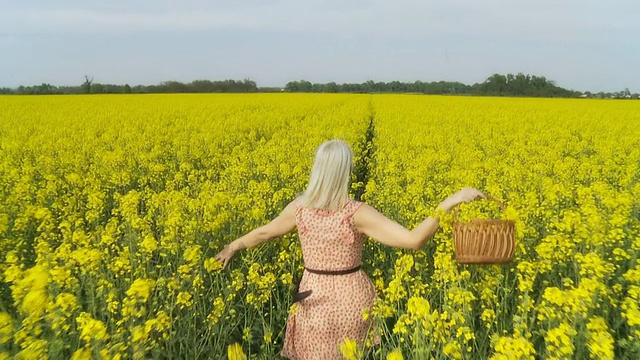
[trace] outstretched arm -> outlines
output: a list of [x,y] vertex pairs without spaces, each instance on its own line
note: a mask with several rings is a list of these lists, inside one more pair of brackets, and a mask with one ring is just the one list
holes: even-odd
[[295,228],[295,201],[291,201],[277,217],[267,224],[255,229],[230,243],[221,251],[215,257],[215,259],[222,262],[224,268],[237,251],[257,246],[271,239],[279,237],[291,231]]
[[[435,234],[439,227],[439,219],[430,217],[426,219],[413,230],[408,230],[403,226],[385,216],[372,207],[365,204],[358,209],[354,215],[354,222],[358,230],[364,233],[368,236],[381,243],[393,247],[418,250],[423,247],[428,240]],[[469,202],[479,197],[485,198],[486,196],[478,190],[471,188],[466,188],[444,200],[436,209],[436,213],[442,211],[447,213],[454,207],[463,202]]]

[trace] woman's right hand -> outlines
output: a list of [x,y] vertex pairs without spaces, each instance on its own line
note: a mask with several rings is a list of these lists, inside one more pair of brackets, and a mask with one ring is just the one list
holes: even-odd
[[482,198],[486,199],[487,197],[485,194],[474,188],[466,187],[450,196],[441,203],[439,207],[443,209],[448,212],[453,208],[458,205],[462,203],[468,203],[478,198]]
[[463,203],[468,203],[478,198],[482,198],[486,199],[488,197],[478,190],[474,188],[466,187],[468,188],[464,188],[453,195],[456,199],[456,205]]
[[222,268],[224,269],[235,254],[237,251],[233,244],[226,245],[219,253],[215,255],[214,259],[222,263]]

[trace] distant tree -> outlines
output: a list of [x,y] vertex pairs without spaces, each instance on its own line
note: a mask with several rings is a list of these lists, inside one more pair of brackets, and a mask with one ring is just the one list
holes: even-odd
[[389,90],[392,92],[405,92],[406,88],[403,85],[403,84],[398,81],[391,81],[393,82],[389,83]]
[[[484,84],[485,85],[484,89],[484,93],[489,94],[497,95],[503,93],[507,88],[508,77],[503,75],[498,74],[494,74],[487,79]],[[511,77],[513,77],[510,73]]]
[[536,96],[539,96],[543,89],[548,85],[547,80],[544,76],[540,77],[534,75],[534,76],[531,77],[530,83],[535,92]]
[[526,76],[522,73],[518,73],[515,78],[510,85],[510,89],[512,94],[518,96],[526,95],[529,91],[530,81],[530,77]]
[[187,85],[177,81],[167,81],[160,84],[159,87],[161,89],[160,92],[171,93],[187,93],[189,89],[188,89]]
[[30,95],[36,95],[59,94],[62,92],[58,88],[47,83],[43,83],[39,85],[29,86],[20,86],[17,90],[17,94]]
[[326,92],[326,86],[325,84],[317,83],[313,83],[311,89],[312,92],[317,93],[321,93]]
[[375,82],[371,80],[366,80],[368,81],[362,84],[362,90],[366,92],[376,92]]
[[243,92],[255,92],[258,90],[257,83],[251,79],[245,78],[242,83],[242,88]]
[[338,85],[334,82],[329,82],[331,83],[326,84],[325,89],[326,92],[331,93],[335,93],[339,91],[339,89]]
[[256,92],[267,93],[271,93],[282,92],[284,89],[280,87],[258,87],[260,88],[256,88]]
[[191,82],[190,87],[193,92],[200,93],[214,92],[215,91],[215,87],[214,83],[208,80],[196,80],[196,81]]
[[298,81],[289,81],[285,86],[285,91],[290,92],[298,92],[300,88],[299,83]]
[[125,84],[123,89],[123,93],[127,94],[131,94],[132,92],[132,90],[129,84]]
[[132,88],[132,93],[148,93],[148,87],[143,85],[137,85]]
[[92,89],[93,77],[90,78],[86,75],[84,76],[85,80],[84,82],[81,86],[83,93],[88,94],[90,94]]
[[421,81],[415,81],[415,82],[411,84],[410,89],[409,91],[412,92],[420,93],[424,93],[425,85],[426,84]]
[[285,90],[289,92],[312,92],[313,88],[313,84],[310,82],[306,80],[301,80],[299,81],[294,81],[290,82],[285,86]]
[[100,94],[105,93],[105,87],[103,84],[97,83],[93,83],[90,88],[91,93]]
[[311,92],[312,90],[312,83],[308,81],[304,80],[301,80],[300,83],[300,91],[303,92]]

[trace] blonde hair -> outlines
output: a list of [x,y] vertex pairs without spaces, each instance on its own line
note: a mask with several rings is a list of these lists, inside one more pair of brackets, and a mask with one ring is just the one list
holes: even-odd
[[311,171],[309,183],[307,188],[300,197],[302,206],[330,211],[337,211],[341,209],[349,197],[349,193],[350,177],[353,166],[353,154],[348,144],[341,140],[332,140],[324,142],[317,150],[314,163]]

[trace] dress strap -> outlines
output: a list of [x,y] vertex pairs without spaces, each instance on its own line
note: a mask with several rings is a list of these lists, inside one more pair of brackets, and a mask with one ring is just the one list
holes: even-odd
[[348,244],[351,244],[355,242],[355,232],[351,225],[351,220],[356,211],[365,203],[353,200],[350,200],[350,204],[347,206],[346,213],[341,222],[341,227],[346,230],[347,234],[345,239]]
[[351,218],[355,213],[364,203],[365,202],[355,201],[357,200],[352,200],[348,211],[346,216],[347,218]]
[[302,213],[303,207],[301,206],[301,202],[299,198],[295,200],[296,204],[295,213],[295,218],[294,218],[296,225],[298,229],[298,233],[301,234],[306,233],[307,229],[303,222],[302,217]]

